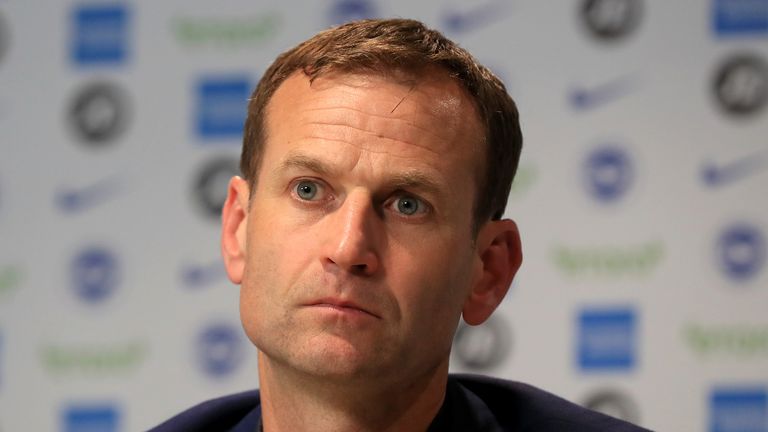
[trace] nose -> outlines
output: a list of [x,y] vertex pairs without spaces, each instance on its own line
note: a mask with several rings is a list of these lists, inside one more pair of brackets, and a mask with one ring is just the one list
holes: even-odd
[[377,226],[380,222],[368,194],[355,192],[348,195],[341,206],[329,215],[327,229],[326,262],[354,274],[362,276],[371,276],[378,271],[380,264],[380,259],[377,248],[379,234]]

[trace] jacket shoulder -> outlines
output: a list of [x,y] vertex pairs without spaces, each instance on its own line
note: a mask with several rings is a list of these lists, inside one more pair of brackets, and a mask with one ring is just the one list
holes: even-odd
[[231,429],[260,404],[260,397],[258,389],[244,392],[221,397],[203,402],[180,413],[147,432],[182,432],[225,431]]
[[647,430],[632,424],[580,406],[553,394],[524,383],[477,375],[457,374],[450,377],[478,398],[486,405],[504,430],[512,430],[545,432],[552,431],[592,432],[601,431],[632,432],[642,432]]

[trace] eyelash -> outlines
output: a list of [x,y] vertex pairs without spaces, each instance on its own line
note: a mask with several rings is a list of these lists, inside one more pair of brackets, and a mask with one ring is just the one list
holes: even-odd
[[[425,200],[414,194],[399,190],[396,190],[384,203],[383,208],[393,208],[393,212],[403,218],[412,219],[422,217],[432,212],[432,206]],[[331,200],[327,197],[321,196],[326,194],[329,186],[320,180],[311,178],[300,178],[292,182],[290,187],[291,193],[295,200],[304,205],[318,205]],[[392,207],[397,205],[398,200],[405,198],[418,202],[417,212],[412,215],[405,214]],[[301,198],[298,194],[297,188],[304,183],[311,183],[317,187],[317,194],[321,195],[320,199],[307,199]]]
[[[319,180],[310,178],[302,178],[296,180],[292,182],[290,187],[291,193],[294,197],[294,198],[303,203],[316,203],[324,201],[322,196],[328,193],[326,191],[329,187],[323,182]],[[300,197],[297,190],[299,186],[304,183],[310,183],[314,185],[317,189],[317,195],[321,195],[320,199],[312,199],[308,200]]]
[[394,195],[384,203],[386,208],[396,207],[399,199],[405,199],[403,198],[412,200],[418,202],[417,211],[411,215],[400,212],[399,209],[394,208],[394,212],[404,217],[411,218],[423,217],[425,215],[431,213],[431,206],[425,201],[417,196],[407,193],[401,192]]

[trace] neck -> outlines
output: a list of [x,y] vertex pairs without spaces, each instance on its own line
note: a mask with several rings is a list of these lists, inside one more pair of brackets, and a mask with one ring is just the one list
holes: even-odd
[[305,431],[336,431],[340,432],[355,431],[386,432],[390,431],[425,432],[441,407],[444,398],[448,372],[448,360],[419,376],[403,381],[401,376],[382,376],[375,379],[367,378],[346,379],[335,377],[316,377],[307,375],[271,361],[267,356],[259,352],[259,372],[263,431],[268,432]]

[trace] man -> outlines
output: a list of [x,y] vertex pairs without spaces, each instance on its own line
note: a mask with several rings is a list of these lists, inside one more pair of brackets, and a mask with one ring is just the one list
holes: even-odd
[[471,376],[448,376],[448,361],[454,333],[460,318],[472,326],[483,323],[500,303],[523,259],[516,223],[502,217],[522,143],[516,107],[499,80],[458,46],[414,20],[360,20],[325,31],[278,57],[264,75],[250,102],[241,163],[242,178],[231,179],[222,219],[222,250],[229,279],[241,286],[240,314],[245,331],[259,351],[259,390],[203,403],[159,426],[156,431],[516,431],[640,430],[632,425],[587,410],[524,384]]

